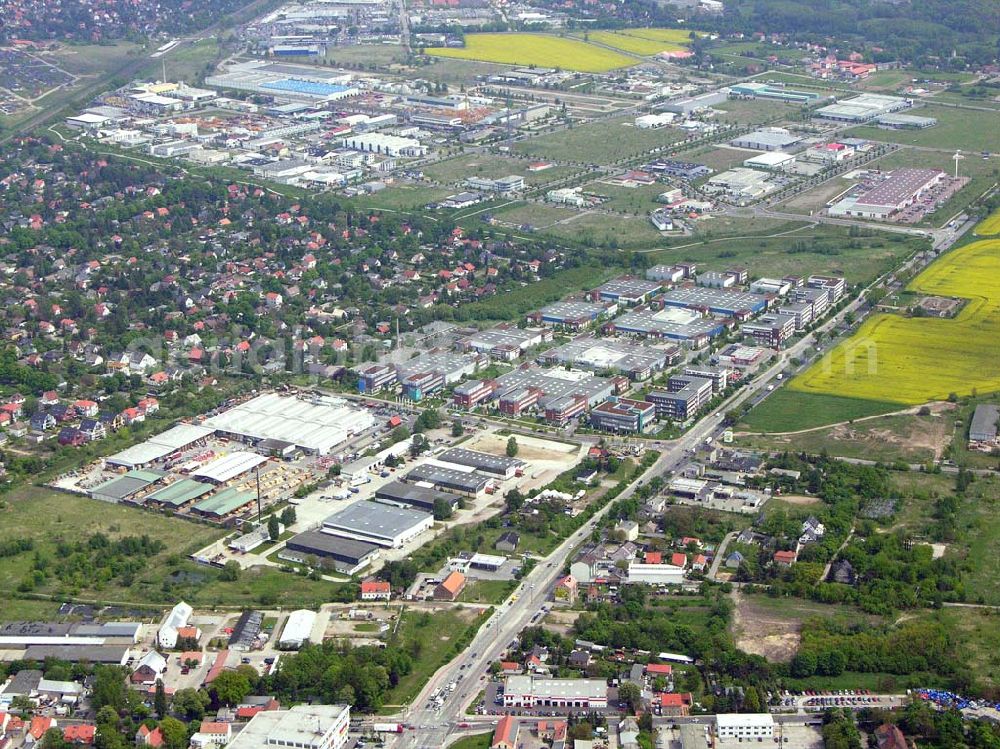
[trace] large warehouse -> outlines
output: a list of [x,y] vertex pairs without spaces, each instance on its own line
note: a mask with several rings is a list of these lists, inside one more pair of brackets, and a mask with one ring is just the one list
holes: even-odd
[[443,492],[417,484],[407,484],[400,481],[392,481],[376,490],[375,498],[408,505],[416,509],[427,512],[433,512],[435,504],[439,500],[447,502],[453,510],[459,507],[462,501],[461,497],[455,494]]
[[284,99],[314,102],[325,102],[336,101],[358,95],[360,91],[351,84],[352,76],[339,71],[327,70],[318,67],[253,61],[232,65],[226,73],[209,76],[204,80],[207,86],[245,91]]
[[233,479],[246,474],[267,461],[269,459],[254,452],[237,451],[219,457],[211,461],[191,474],[194,478],[215,484],[223,484]]
[[596,372],[611,372],[628,375],[631,379],[640,381],[645,380],[679,360],[680,350],[677,346],[652,347],[635,342],[623,342],[605,338],[584,338],[571,341],[557,348],[546,351],[542,356],[544,362],[550,365],[569,365],[576,368]]
[[866,93],[855,97],[822,107],[816,110],[814,116],[826,120],[860,124],[908,108],[912,105],[910,100],[893,96]]
[[309,564],[313,559],[330,561],[338,572],[351,576],[364,569],[380,556],[380,547],[374,544],[333,535],[318,531],[306,531],[288,540],[284,548],[279,552],[278,557],[283,560]]
[[406,481],[416,483],[424,483],[442,491],[446,491],[468,496],[475,496],[486,489],[490,479],[472,470],[463,470],[455,464],[450,466],[431,460],[414,468],[402,478]]
[[366,410],[355,407],[346,400],[334,397],[310,398],[268,393],[259,396],[206,420],[204,425],[222,434],[253,443],[271,439],[290,443],[310,454],[325,455],[351,437],[375,425],[374,417]]
[[324,520],[321,529],[323,533],[391,548],[399,548],[417,536],[433,527],[433,516],[428,513],[373,501],[362,501],[351,505],[331,515]]
[[176,452],[189,448],[213,434],[215,430],[209,427],[181,423],[143,442],[128,448],[107,458],[105,463],[130,468],[142,467]]
[[298,649],[309,640],[317,617],[315,612],[305,609],[292,611],[289,615],[279,639],[278,644],[281,649]]

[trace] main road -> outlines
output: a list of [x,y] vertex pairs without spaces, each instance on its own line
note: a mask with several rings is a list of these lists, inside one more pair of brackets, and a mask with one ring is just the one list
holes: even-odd
[[[458,723],[464,722],[465,709],[485,686],[487,670],[539,611],[573,550],[587,539],[615,503],[611,501],[538,564],[524,579],[508,600],[498,606],[461,655],[438,670],[407,709],[397,718],[411,727],[398,740],[396,746],[405,749],[446,746]],[[618,498],[627,498],[649,479],[675,469],[688,458],[698,446],[719,436],[723,430],[725,413],[748,400],[757,401],[768,392],[767,388],[785,368],[787,360],[803,353],[811,344],[811,337],[805,337],[790,347],[748,385],[721,404],[678,439],[666,444],[656,462],[629,484]],[[819,328],[825,330],[837,325],[848,313],[856,311],[863,303],[860,295]],[[430,695],[454,682],[456,686],[447,696],[443,706],[439,709],[430,704]]]

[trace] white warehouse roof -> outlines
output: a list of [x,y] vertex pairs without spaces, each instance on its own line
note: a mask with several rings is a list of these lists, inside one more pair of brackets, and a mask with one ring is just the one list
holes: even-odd
[[279,642],[280,646],[298,648],[309,639],[317,617],[315,612],[308,610],[297,610],[290,613],[282,632]]
[[175,451],[187,446],[214,433],[215,429],[202,426],[181,423],[143,442],[128,448],[107,458],[106,463],[128,467],[146,464],[164,457]]
[[374,418],[368,411],[357,408],[342,398],[326,398],[311,400],[268,392],[206,420],[205,425],[219,431],[253,439],[276,439],[294,444],[302,449],[323,455],[353,435],[374,426]]
[[192,474],[193,478],[203,478],[218,483],[224,483],[251,470],[261,464],[267,462],[268,458],[257,453],[238,451],[223,456],[210,462]]

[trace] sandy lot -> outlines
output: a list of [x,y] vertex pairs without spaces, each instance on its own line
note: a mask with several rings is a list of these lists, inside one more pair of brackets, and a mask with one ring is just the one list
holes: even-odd
[[746,652],[763,656],[770,661],[789,662],[797,651],[800,640],[800,622],[775,615],[755,606],[737,591],[733,594],[735,606],[734,610],[733,631],[737,647]]
[[781,495],[776,498],[781,500],[789,504],[804,506],[812,505],[821,503],[820,498],[802,495]]
[[[555,477],[569,469],[584,457],[586,448],[581,445],[569,444],[526,435],[515,435],[519,447],[517,458],[528,463],[528,467],[523,478],[516,480],[516,484],[523,492],[543,486],[551,482]],[[505,456],[508,436],[492,432],[485,432],[477,435],[460,447],[500,456]]]

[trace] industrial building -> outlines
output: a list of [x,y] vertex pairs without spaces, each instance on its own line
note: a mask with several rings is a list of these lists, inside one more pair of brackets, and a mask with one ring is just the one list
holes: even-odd
[[146,503],[177,510],[213,491],[212,485],[190,479],[180,479],[145,496]]
[[342,749],[347,745],[350,722],[350,707],[346,705],[303,705],[294,706],[288,710],[264,710],[256,713],[249,722],[232,740],[227,746],[234,749]]
[[342,138],[342,145],[347,148],[358,151],[379,154],[392,157],[404,156],[415,157],[426,155],[428,148],[422,144],[417,139],[397,136],[383,133],[374,132],[354,134]]
[[662,286],[660,282],[629,276],[625,276],[609,281],[590,292],[593,298],[631,306],[643,303],[653,294],[660,290]]
[[242,491],[235,487],[229,487],[195,503],[192,508],[192,513],[201,515],[207,518],[218,521],[248,506],[256,501],[256,494],[248,491]]
[[768,298],[763,295],[724,288],[686,287],[666,291],[658,298],[665,307],[672,307],[706,312],[715,315],[744,319],[764,311],[768,304]]
[[849,216],[880,220],[888,219],[919,200],[925,193],[939,184],[945,179],[946,175],[941,169],[900,168],[889,172],[883,177],[859,194],[849,195],[828,208],[827,213],[832,216]]
[[975,449],[990,452],[999,445],[998,438],[998,422],[1000,422],[1000,407],[992,404],[978,404],[975,410],[970,424],[969,437],[968,441],[970,449]]
[[27,647],[23,652],[18,652],[18,660],[31,661],[41,663],[50,659],[75,663],[119,665],[123,666],[129,661],[130,649],[124,646],[106,645],[34,645]]
[[519,459],[460,448],[451,448],[440,454],[437,459],[442,462],[466,467],[502,480],[509,480],[524,470],[527,464]]
[[656,411],[655,405],[649,402],[625,398],[613,398],[593,408],[590,413],[590,422],[594,429],[622,434],[642,433],[655,421]]
[[240,404],[206,420],[205,426],[221,434],[253,444],[268,439],[285,441],[310,454],[325,455],[350,438],[374,426],[374,417],[366,410],[355,406],[343,399],[334,397],[300,397],[267,393]]
[[800,142],[801,138],[782,128],[771,128],[758,130],[737,137],[728,142],[734,147],[768,152],[775,151],[781,151],[793,146]]
[[396,377],[402,384],[403,395],[410,400],[418,401],[474,373],[481,367],[488,363],[488,357],[474,352],[459,354],[448,351],[433,351],[396,365]]
[[526,367],[508,372],[497,379],[498,393],[498,409],[504,415],[515,417],[529,411],[538,411],[544,414],[546,419],[554,423],[563,423],[603,401],[615,393],[615,383],[611,380],[596,376],[591,373],[577,370],[561,370]]
[[822,98],[821,94],[814,92],[800,91],[786,88],[781,85],[775,85],[753,81],[734,84],[729,87],[729,98],[759,99],[768,99],[804,105],[810,104]]
[[869,122],[883,116],[897,112],[912,106],[912,101],[899,97],[867,93],[816,109],[814,116],[821,119],[832,121],[859,124]]
[[777,151],[763,153],[745,160],[742,165],[748,168],[772,171],[787,171],[790,167],[796,163],[796,158],[793,154]]
[[646,400],[654,404],[656,408],[656,414],[658,418],[668,418],[679,421],[685,421],[697,414],[711,399],[713,395],[713,383],[711,379],[688,375],[669,377],[667,391],[658,390],[647,393]]
[[415,484],[410,484],[399,481],[393,481],[376,490],[375,497],[379,499],[411,506],[421,511],[433,513],[436,503],[443,501],[454,510],[460,507],[463,500],[458,495],[433,489]]
[[672,160],[658,160],[644,165],[642,170],[655,174],[688,181],[692,181],[710,175],[713,170],[702,164]]
[[511,675],[506,678],[503,700],[505,707],[566,707],[588,709],[608,707],[607,682],[599,679],[555,679],[541,678],[530,675]]
[[627,375],[631,380],[642,381],[680,360],[680,349],[675,345],[657,347],[649,346],[636,342],[624,342],[611,339],[589,337],[572,341],[557,348],[546,351],[541,358],[542,363],[553,365],[569,365],[576,368],[597,372],[611,372]]
[[224,484],[253,470],[268,461],[268,458],[254,452],[236,451],[219,457],[209,462],[191,474],[194,478],[217,485]]
[[660,105],[661,109],[668,112],[672,112],[686,116],[694,112],[711,107],[724,102],[728,99],[729,90],[724,88],[718,91],[714,91],[690,97],[669,101]]
[[457,346],[464,351],[474,351],[504,361],[512,361],[522,355],[526,351],[551,339],[552,335],[550,330],[544,329],[522,329],[515,326],[503,326],[480,331],[458,341]]
[[677,585],[681,585],[684,581],[685,572],[684,568],[668,564],[649,564],[631,560],[628,565],[625,580],[626,584]]
[[403,476],[403,480],[410,483],[421,483],[429,485],[441,491],[453,492],[462,496],[474,497],[486,489],[492,479],[473,470],[458,466],[454,464],[446,464],[431,460],[419,465]]
[[643,309],[629,312],[611,323],[611,329],[620,334],[667,339],[680,342],[692,348],[703,348],[710,339],[724,332],[725,326],[721,321],[705,317],[694,311],[677,307],[666,307],[662,309]]
[[298,650],[304,644],[309,641],[317,616],[315,612],[308,610],[295,610],[290,613],[278,641],[279,648],[286,650]]
[[173,649],[177,645],[178,635],[178,630],[187,626],[193,611],[192,607],[185,602],[181,601],[172,608],[165,618],[157,633],[157,643],[159,647],[165,650]]
[[210,427],[181,423],[143,442],[128,448],[106,458],[106,464],[131,468],[141,467],[162,459],[173,453],[187,449],[203,441],[216,432]]
[[710,194],[722,194],[735,201],[750,201],[758,199],[775,190],[777,186],[771,181],[772,175],[763,171],[742,167],[738,167],[714,175],[703,185],[703,189]]
[[353,575],[364,569],[379,557],[381,546],[317,531],[306,531],[288,540],[278,555],[280,559],[299,563],[310,564],[315,560],[328,560],[339,573]]
[[560,301],[549,305],[528,316],[529,321],[549,326],[565,328],[576,331],[588,327],[603,317],[614,315],[618,309],[618,304],[613,304],[583,301]]
[[889,129],[923,129],[935,126],[938,122],[937,118],[902,114],[888,114],[878,117],[875,121],[878,126]]
[[121,476],[116,477],[95,487],[89,491],[89,495],[95,499],[110,502],[118,502],[132,498],[144,491],[149,487],[162,480],[165,475],[162,471],[139,470],[134,469]]
[[423,532],[432,528],[434,520],[431,514],[411,509],[406,509],[374,501],[362,501],[353,504],[329,516],[323,521],[321,531],[327,534],[374,544],[390,548],[400,548]]
[[351,85],[352,75],[315,66],[292,65],[285,63],[274,63],[254,61],[229,66],[228,72],[205,77],[205,86],[244,91],[292,101],[323,102],[339,101],[359,94],[359,90]]
[[491,399],[495,393],[496,383],[492,380],[470,380],[456,386],[453,390],[453,399],[456,406],[467,409],[471,409]]

